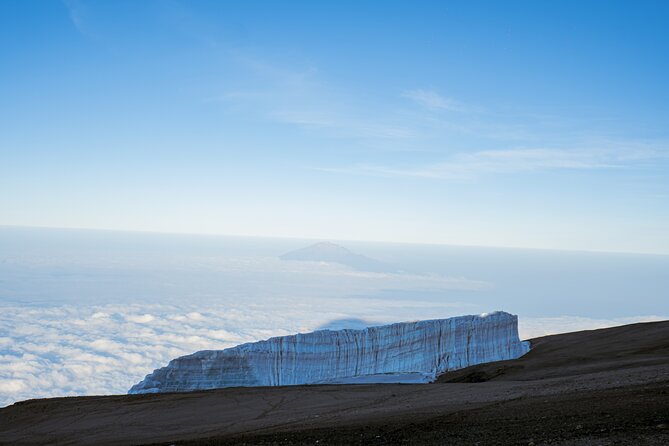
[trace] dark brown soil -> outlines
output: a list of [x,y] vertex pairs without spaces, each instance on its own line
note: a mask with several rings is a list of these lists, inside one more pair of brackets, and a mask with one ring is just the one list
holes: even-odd
[[518,360],[481,365],[442,375],[436,384],[424,385],[346,385],[224,389],[211,391],[175,394],[62,398],[25,401],[0,410],[0,444],[185,444],[189,445],[276,444],[473,444],[546,444],[593,445],[626,444],[669,445],[669,322],[657,322],[532,339],[533,351]]

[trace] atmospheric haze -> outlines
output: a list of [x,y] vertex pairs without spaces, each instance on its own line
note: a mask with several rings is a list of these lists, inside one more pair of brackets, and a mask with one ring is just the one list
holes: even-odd
[[669,302],[663,298],[669,292],[669,257],[665,256],[349,242],[335,242],[341,248],[373,260],[373,272],[332,262],[281,260],[283,254],[314,245],[314,240],[194,236],[123,232],[19,228],[3,227],[0,236],[0,404],[36,397],[122,393],[152,370],[164,365],[171,359],[201,350],[229,348],[238,344],[323,328],[354,328],[403,321],[441,318],[503,310],[519,315],[521,339],[553,333],[665,318],[669,313]]

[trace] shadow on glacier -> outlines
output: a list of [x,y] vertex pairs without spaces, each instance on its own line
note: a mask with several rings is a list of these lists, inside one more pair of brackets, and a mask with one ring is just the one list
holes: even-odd
[[376,321],[372,321],[356,318],[343,318],[339,319],[335,319],[324,324],[316,328],[316,330],[333,330],[354,329],[358,330],[370,327],[384,325],[383,323]]

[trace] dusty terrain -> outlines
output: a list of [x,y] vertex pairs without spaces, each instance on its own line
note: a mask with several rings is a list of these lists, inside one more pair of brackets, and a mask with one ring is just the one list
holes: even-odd
[[235,388],[193,393],[62,398],[25,401],[0,410],[0,444],[68,444],[186,444],[193,445],[266,444],[566,444],[585,445],[634,444],[669,445],[669,321],[543,337],[532,340],[533,350],[521,359],[472,367],[443,375],[437,383],[424,385],[344,385],[261,388]]

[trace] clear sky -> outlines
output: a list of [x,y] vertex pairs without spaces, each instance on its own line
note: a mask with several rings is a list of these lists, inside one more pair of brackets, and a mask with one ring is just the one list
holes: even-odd
[[669,2],[615,1],[506,2],[276,1],[5,1],[0,2],[0,225],[19,225],[279,236],[662,253],[669,254]]

